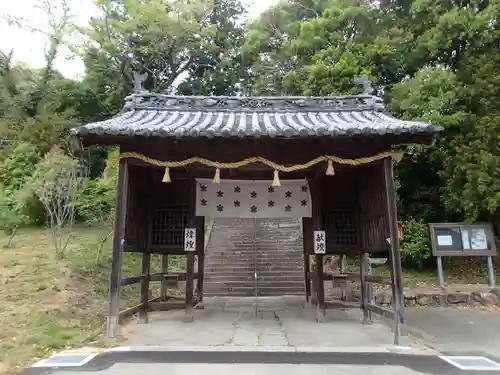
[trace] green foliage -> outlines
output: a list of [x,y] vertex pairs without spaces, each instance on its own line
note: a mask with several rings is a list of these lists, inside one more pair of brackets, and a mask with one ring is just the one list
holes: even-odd
[[18,190],[28,181],[34,171],[36,163],[40,160],[40,154],[37,148],[32,144],[23,142],[21,143],[15,144],[3,150],[2,153],[0,163],[0,184],[10,190]]
[[119,159],[119,148],[109,151],[105,169],[102,176],[98,178],[90,180],[82,194],[78,199],[76,203],[76,211],[77,215],[90,225],[96,225],[105,222],[109,224],[114,219],[114,209],[116,198],[116,183],[118,171]]
[[62,258],[71,237],[71,233],[74,221],[76,201],[85,187],[86,180],[83,175],[81,166],[79,164],[78,160],[66,155],[61,149],[54,147],[37,164],[34,172],[30,180],[23,189],[28,194],[35,194],[43,205],[47,214],[52,232],[53,241],[57,257]]
[[13,202],[10,195],[6,192],[4,188],[0,186],[0,231],[2,231],[8,236],[12,235],[17,228],[24,225],[28,223],[28,218],[21,213],[15,209],[15,202]]
[[87,183],[86,188],[76,202],[76,211],[77,215],[90,225],[97,225],[102,223],[107,220],[114,207],[115,201],[115,187],[102,179],[97,179],[91,180]]
[[404,229],[404,238],[401,242],[401,258],[402,266],[406,268],[412,268],[421,269],[426,264],[428,260],[432,258],[431,248],[430,247],[428,225],[422,220],[413,218],[403,221]]

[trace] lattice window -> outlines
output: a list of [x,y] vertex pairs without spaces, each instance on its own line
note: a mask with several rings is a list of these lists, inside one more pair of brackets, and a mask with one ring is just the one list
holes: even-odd
[[329,224],[329,228],[333,235],[334,246],[354,246],[358,244],[358,235],[356,215],[354,210],[336,210],[330,213]]
[[184,230],[187,225],[188,215],[188,205],[173,205],[168,207],[156,209],[153,214],[152,229],[152,245],[183,245]]

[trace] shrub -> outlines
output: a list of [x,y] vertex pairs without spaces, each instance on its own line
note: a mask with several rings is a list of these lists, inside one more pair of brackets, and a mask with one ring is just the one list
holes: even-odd
[[108,219],[113,209],[115,202],[115,187],[100,178],[98,179],[90,180],[82,194],[76,203],[76,212],[79,218],[83,219],[87,224],[92,225],[100,224]]
[[110,223],[114,216],[114,212],[116,193],[116,182],[119,158],[119,149],[109,151],[106,163],[106,167],[101,177],[89,181],[88,185],[76,204],[77,215],[81,218],[88,224],[93,225],[103,223]]
[[58,147],[53,147],[37,165],[34,173],[30,180],[26,185],[24,190],[30,191],[36,195],[45,208],[50,224],[54,245],[56,252],[56,257],[62,258],[71,237],[76,202],[79,196],[85,187],[86,179],[83,174],[83,171],[78,161],[64,154]]
[[432,255],[430,247],[428,229],[428,225],[423,220],[412,218],[403,221],[404,229],[404,238],[401,244],[401,259],[403,267],[408,268],[415,268],[419,269],[423,268]]
[[0,186],[0,228],[8,237],[7,242],[2,245],[5,247],[10,247],[13,239],[19,227],[27,223],[27,218],[21,213],[13,208],[14,204],[11,199],[10,193]]
[[16,190],[20,189],[33,173],[36,165],[40,159],[40,155],[36,147],[29,143],[21,142],[3,151],[5,156],[0,162],[0,183],[6,188],[4,189]]

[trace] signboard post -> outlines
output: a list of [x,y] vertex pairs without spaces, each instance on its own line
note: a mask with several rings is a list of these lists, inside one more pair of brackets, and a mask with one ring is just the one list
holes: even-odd
[[462,223],[429,223],[433,255],[437,257],[437,264],[440,287],[444,287],[444,274],[442,260],[442,256],[486,256],[488,264],[488,280],[491,287],[495,286],[495,280],[492,257],[496,255],[496,249],[493,232],[491,224],[487,223],[476,224],[470,225]]
[[314,252],[315,254],[319,254],[321,255],[326,254],[326,235],[325,231],[319,230],[315,231],[314,232]]
[[184,235],[184,251],[187,252],[192,252],[196,251],[196,228],[185,228]]

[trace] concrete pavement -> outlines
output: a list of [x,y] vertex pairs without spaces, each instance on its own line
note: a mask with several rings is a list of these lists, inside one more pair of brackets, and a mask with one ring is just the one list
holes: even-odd
[[407,308],[406,313],[406,323],[410,333],[420,338],[421,342],[434,348],[442,352],[468,352],[485,353],[500,359],[500,311],[483,311],[476,309],[430,308]]
[[[421,340],[408,336],[404,347],[394,347],[393,334],[388,326],[378,321],[368,325],[362,325],[360,309],[328,309],[325,323],[315,323],[316,309],[304,305],[301,298],[293,297],[273,297],[259,300],[256,307],[254,298],[210,298],[205,301],[205,310],[195,310],[195,321],[188,323],[184,322],[184,311],[159,312],[150,314],[150,323],[144,324],[133,322],[124,327],[125,347],[84,358],[90,353],[80,353],[79,366],[67,367],[72,355],[59,359],[59,363],[49,361],[25,370],[24,375],[77,375],[93,374],[108,375],[124,375],[140,373],[182,375],[231,375],[235,373],[242,375],[307,375],[311,373],[353,374],[362,372],[371,375],[400,374],[404,375],[423,374],[479,374],[485,372],[461,368],[441,358],[442,351],[462,355],[482,354],[494,361],[498,350],[498,315],[476,311],[471,312],[441,309],[407,309],[407,321],[410,328],[421,333]],[[466,363],[487,366],[488,358],[460,358]],[[487,373],[500,375],[500,363],[495,370]]]
[[[139,373],[147,373],[151,375],[161,375],[165,374],[180,375],[231,375],[235,374],[244,375],[308,375],[312,373],[349,375],[362,373],[369,375],[399,374],[406,375],[422,374],[443,375],[474,375],[482,372],[460,370],[435,355],[420,355],[385,353],[312,353],[262,352],[237,352],[159,351],[132,351],[130,352],[114,352],[101,354],[88,363],[78,369],[66,368],[29,368],[21,375],[135,375]],[[500,371],[487,372],[493,375],[499,375]]]

